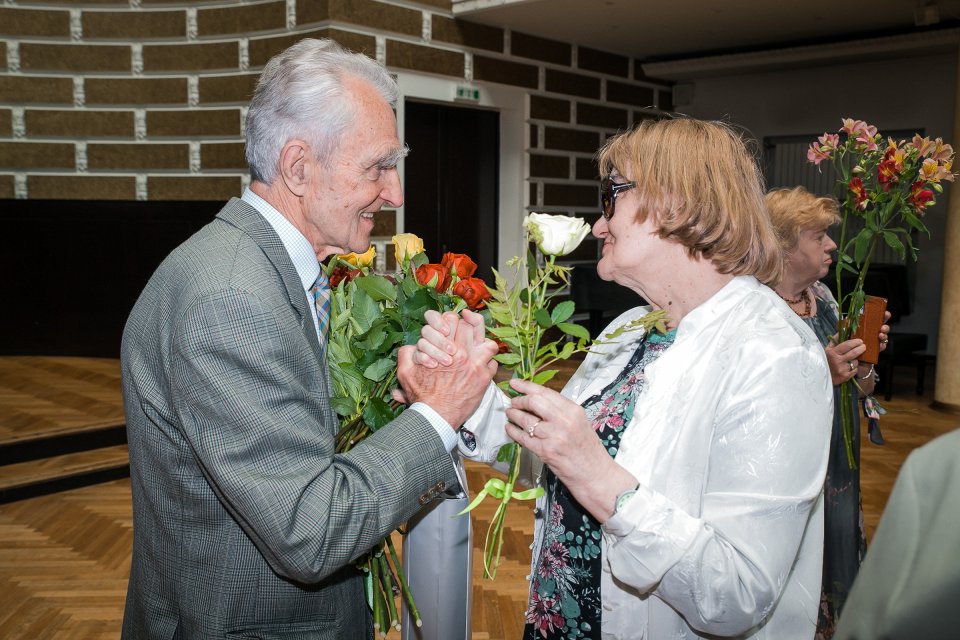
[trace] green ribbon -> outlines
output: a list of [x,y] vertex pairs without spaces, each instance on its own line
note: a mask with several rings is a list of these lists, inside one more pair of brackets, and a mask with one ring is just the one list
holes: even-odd
[[483,489],[477,495],[470,505],[457,514],[458,516],[471,511],[481,503],[488,495],[498,500],[505,502],[511,498],[521,500],[527,500],[536,499],[544,495],[544,489],[540,487],[518,492],[512,491],[512,485],[506,483],[502,480],[498,478],[491,478],[487,482]]

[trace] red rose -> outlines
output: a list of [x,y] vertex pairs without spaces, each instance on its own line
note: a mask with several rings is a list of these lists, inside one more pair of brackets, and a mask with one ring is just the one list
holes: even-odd
[[453,294],[459,296],[466,302],[470,309],[476,310],[485,307],[485,301],[490,299],[491,295],[486,286],[483,280],[476,278],[467,278],[461,280],[454,285],[453,290]]
[[351,281],[363,272],[359,269],[349,269],[345,266],[341,265],[336,267],[330,275],[329,278],[330,287],[335,288],[343,280]]
[[442,293],[446,291],[449,286],[452,279],[448,268],[441,264],[425,264],[417,268],[416,272],[416,276],[418,283],[424,286],[428,286],[435,277],[436,279],[435,287],[438,292]]
[[462,279],[470,278],[475,272],[478,266],[467,255],[447,252],[444,255],[440,263],[451,273]]

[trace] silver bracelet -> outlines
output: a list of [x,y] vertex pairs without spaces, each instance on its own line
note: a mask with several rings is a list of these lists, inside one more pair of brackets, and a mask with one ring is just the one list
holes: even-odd
[[875,371],[874,365],[872,364],[871,363],[869,371],[863,376],[862,377],[858,376],[858,379],[863,380],[865,380],[874,375]]

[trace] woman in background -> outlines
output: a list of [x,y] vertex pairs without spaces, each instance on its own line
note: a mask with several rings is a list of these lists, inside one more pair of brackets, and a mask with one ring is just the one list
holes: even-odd
[[[817,635],[818,640],[831,638],[839,615],[863,558],[866,548],[860,492],[860,423],[858,410],[850,411],[854,429],[853,446],[857,469],[850,469],[841,428],[841,407],[839,385],[855,377],[863,395],[872,394],[876,380],[874,366],[857,361],[866,348],[862,340],[854,339],[836,344],[838,312],[837,304],[830,290],[819,280],[827,275],[836,245],[827,232],[840,219],[836,200],[826,197],[817,197],[802,187],[772,190],[766,197],[767,207],[783,252],[784,268],[782,280],[774,287],[778,294],[814,332],[824,346],[834,388],[834,412],[829,461],[824,491],[825,495],[824,515],[825,527],[823,576]],[[880,332],[881,349],[886,348],[889,326],[883,325]]]

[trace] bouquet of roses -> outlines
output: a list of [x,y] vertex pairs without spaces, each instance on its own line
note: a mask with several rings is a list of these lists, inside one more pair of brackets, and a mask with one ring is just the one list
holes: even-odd
[[[389,396],[397,380],[397,353],[400,346],[417,343],[427,309],[457,312],[464,308],[481,309],[490,296],[484,282],[472,276],[478,267],[467,255],[446,253],[440,263],[429,263],[421,239],[412,234],[399,234],[392,239],[399,271],[391,276],[372,273],[375,247],[362,254],[337,255],[325,266],[331,288],[331,323],[327,345],[327,353],[333,388],[332,406],[342,420],[336,439],[336,452],[347,452],[365,437],[393,420],[403,408]],[[419,614],[404,579],[396,551],[389,536],[357,562],[365,572],[368,602],[373,611],[375,626],[384,637],[390,626],[400,629],[394,598],[398,593],[402,594],[416,623],[420,626]]]
[[[927,208],[935,203],[935,193],[942,193],[942,181],[954,181],[952,166],[954,155],[952,147],[940,138],[933,140],[915,134],[911,141],[887,139],[886,145],[875,127],[860,120],[844,119],[839,133],[825,133],[809,146],[807,156],[809,161],[818,166],[825,160],[830,160],[837,174],[837,194],[842,208],[836,279],[839,313],[838,342],[850,339],[857,328],[865,297],[863,286],[875,250],[881,241],[905,259],[907,252],[916,261],[918,252],[912,241],[912,232],[929,233],[922,219]],[[841,384],[841,423],[850,467],[855,468],[851,411],[856,401],[852,381]],[[841,275],[845,271],[856,275],[852,291],[843,293]],[[848,238],[848,224],[853,217],[862,220],[863,228]]]
[[[591,228],[583,220],[567,216],[532,213],[523,220],[527,245],[535,242],[542,257],[542,262],[528,249],[524,257],[514,257],[506,264],[516,270],[512,286],[494,269],[495,285],[488,303],[490,325],[487,330],[501,343],[501,353],[494,358],[519,378],[544,385],[559,372],[553,365],[590,349],[591,337],[587,329],[570,321],[575,311],[575,304],[570,300],[554,301],[568,292],[570,267],[556,264],[556,258],[570,253],[580,244]],[[514,442],[501,447],[497,461],[508,464],[507,482],[497,478],[490,479],[464,512],[474,509],[488,496],[500,501],[486,533],[484,549],[484,576],[491,579],[495,578],[502,548],[504,520],[507,506],[512,499],[529,500],[543,496],[543,488],[514,492],[520,469],[521,446]],[[663,327],[663,312],[653,312],[616,332]],[[508,394],[517,395],[507,380],[498,385]]]

